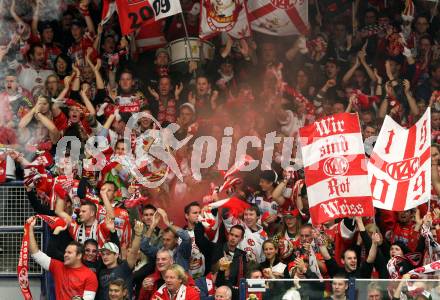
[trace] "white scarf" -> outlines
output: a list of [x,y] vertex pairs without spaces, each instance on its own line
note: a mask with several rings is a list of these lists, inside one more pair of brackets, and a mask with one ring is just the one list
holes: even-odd
[[87,240],[90,239],[94,239],[92,240],[98,241],[97,230],[98,222],[96,219],[90,229],[89,235],[86,234],[86,230],[84,222],[79,228],[76,235],[76,241],[77,241],[82,244]]

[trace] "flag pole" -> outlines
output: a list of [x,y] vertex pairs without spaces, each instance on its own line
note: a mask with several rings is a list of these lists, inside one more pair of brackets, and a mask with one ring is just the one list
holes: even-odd
[[435,13],[436,12],[438,8],[439,0],[437,0],[434,7],[433,12],[432,16],[431,14],[430,22],[432,23],[433,19],[434,19]]
[[[181,10],[180,15],[182,20],[185,33],[185,46],[189,49],[189,53],[191,61],[193,60],[192,51],[191,46],[189,40],[189,35],[186,23],[185,17],[183,13],[183,10]],[[188,58],[185,50],[185,56],[186,62],[188,62]]]

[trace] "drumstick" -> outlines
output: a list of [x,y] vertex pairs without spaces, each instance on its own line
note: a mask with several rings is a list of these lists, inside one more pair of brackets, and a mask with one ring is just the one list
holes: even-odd
[[[182,10],[180,13],[180,15],[182,19],[183,24],[185,32],[185,37],[186,35],[185,42],[186,46],[189,48],[189,52],[191,60],[192,61],[193,59],[191,46],[189,40],[189,35],[186,23],[186,21]],[[187,63],[188,61],[187,56],[185,50],[185,57]]]

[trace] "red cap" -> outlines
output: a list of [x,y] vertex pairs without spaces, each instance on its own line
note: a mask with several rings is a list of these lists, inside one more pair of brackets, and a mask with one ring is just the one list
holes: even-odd
[[290,216],[294,217],[298,217],[300,214],[299,210],[296,208],[292,210],[287,210],[283,211],[283,217],[287,217]]

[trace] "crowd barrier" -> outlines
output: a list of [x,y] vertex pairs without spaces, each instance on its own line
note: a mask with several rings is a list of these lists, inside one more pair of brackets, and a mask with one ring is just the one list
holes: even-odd
[[[6,277],[17,276],[17,266],[23,234],[23,225],[28,217],[35,214],[34,210],[30,205],[24,188],[22,182],[14,181],[16,182],[10,182],[0,185],[0,277]],[[44,249],[44,241],[42,224],[39,219],[35,229],[36,238],[39,245],[40,249]],[[29,261],[29,276],[41,276],[43,272],[42,268],[31,259]]]
[[[332,295],[333,284],[340,291],[345,294],[348,300],[389,300],[393,299],[393,294],[396,288],[402,283],[402,293],[400,299],[423,299],[440,300],[440,279],[411,279],[407,280],[403,279],[394,280],[384,279],[358,279],[356,278],[344,279],[246,279],[242,278],[240,284],[240,300],[274,299],[287,300],[305,300],[324,299]],[[426,298],[420,297],[425,296]]]

